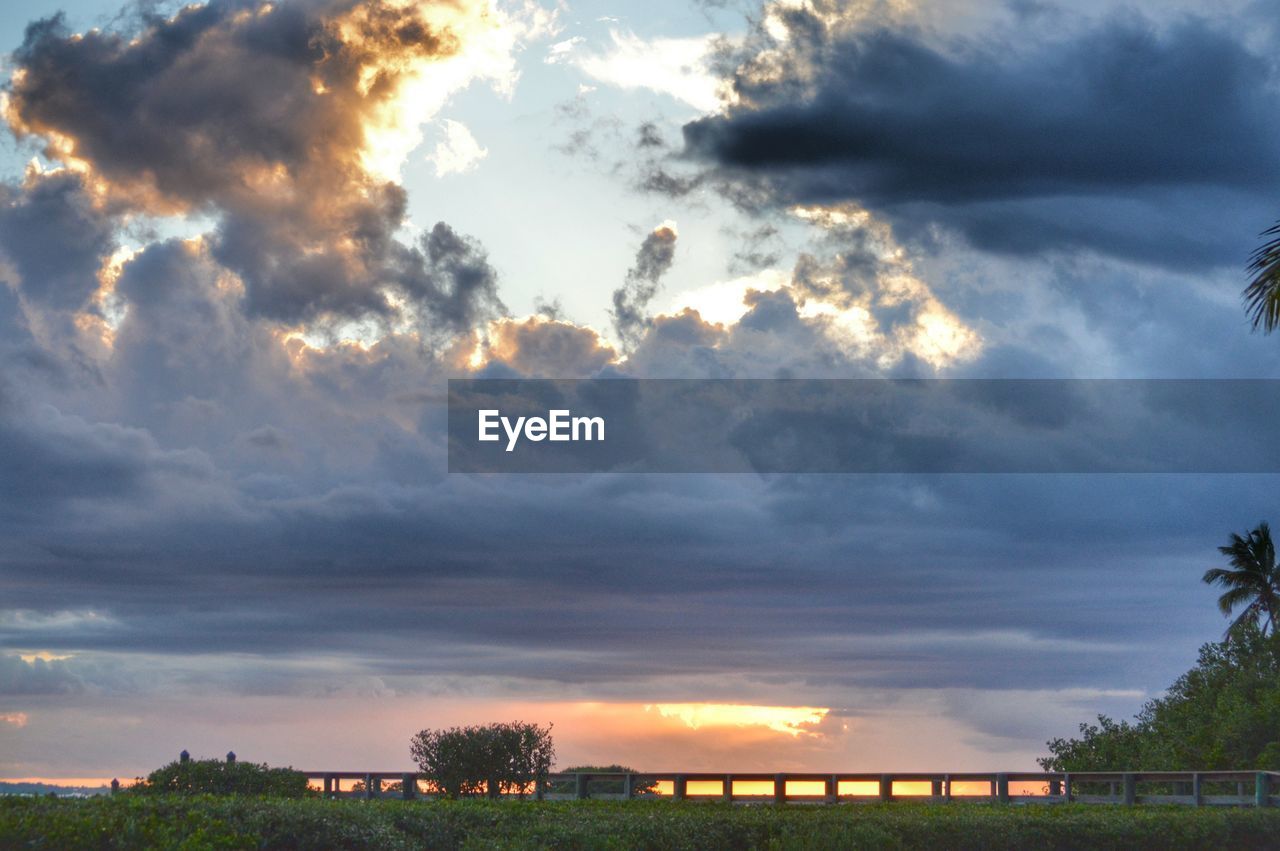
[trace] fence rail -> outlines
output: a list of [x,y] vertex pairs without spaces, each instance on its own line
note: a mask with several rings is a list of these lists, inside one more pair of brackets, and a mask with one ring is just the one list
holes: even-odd
[[[1197,771],[1193,772],[941,773],[745,773],[667,772],[621,773],[599,772],[553,773],[538,788],[503,789],[501,797],[530,797],[540,800],[668,798],[674,800],[715,800],[740,803],[758,802],[826,804],[864,802],[916,801],[943,803],[955,800],[1003,803],[1178,804],[1194,806],[1280,806],[1280,771]],[[416,772],[306,771],[307,778],[327,797],[427,799],[436,797],[436,790]]]

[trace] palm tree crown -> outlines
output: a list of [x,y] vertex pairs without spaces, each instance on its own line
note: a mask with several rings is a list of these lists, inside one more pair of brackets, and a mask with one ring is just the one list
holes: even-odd
[[1230,544],[1218,548],[1222,554],[1229,557],[1231,568],[1214,568],[1205,572],[1203,581],[1226,589],[1218,599],[1219,608],[1224,615],[1229,615],[1239,606],[1244,605],[1243,611],[1232,623],[1228,631],[1243,623],[1258,623],[1265,618],[1264,632],[1275,630],[1277,619],[1280,615],[1280,569],[1277,565],[1275,550],[1267,523],[1262,523],[1245,537],[1232,533]]
[[1280,326],[1280,222],[1261,234],[1270,239],[1252,253],[1248,269],[1253,276],[1243,294],[1245,304],[1255,329],[1260,327],[1268,333]]

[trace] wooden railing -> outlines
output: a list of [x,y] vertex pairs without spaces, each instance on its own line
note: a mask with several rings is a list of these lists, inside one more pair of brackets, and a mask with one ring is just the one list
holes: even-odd
[[[720,773],[660,772],[633,773],[585,772],[552,774],[536,789],[504,789],[502,797],[523,797],[541,800],[665,798],[675,800],[716,800],[729,802],[820,803],[915,801],[942,803],[953,801],[985,801],[999,803],[1181,804],[1195,806],[1280,806],[1280,772],[1254,771],[1202,771],[1194,772],[966,773],[776,773]],[[304,772],[325,797],[422,799],[436,797],[436,790],[417,773],[407,772],[309,771]]]

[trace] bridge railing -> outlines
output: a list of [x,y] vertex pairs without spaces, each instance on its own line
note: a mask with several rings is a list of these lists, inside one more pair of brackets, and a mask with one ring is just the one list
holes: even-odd
[[[872,773],[646,772],[642,773],[596,772],[553,773],[537,788],[503,788],[501,797],[545,800],[594,799],[630,799],[715,800],[731,802],[813,803],[986,801],[1000,803],[1180,804],[1194,806],[1280,806],[1280,771],[1196,771],[1192,772],[1116,772]],[[415,772],[305,771],[312,785],[326,797],[427,799],[438,797],[438,790]]]

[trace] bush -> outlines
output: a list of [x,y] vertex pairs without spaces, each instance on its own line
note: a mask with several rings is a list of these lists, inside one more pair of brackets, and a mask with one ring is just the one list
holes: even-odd
[[512,722],[434,730],[423,730],[411,739],[410,752],[428,781],[433,782],[447,798],[485,794],[496,798],[503,790],[516,791],[522,798],[533,784],[544,785],[555,755],[549,727],[543,728],[535,724]]
[[176,761],[154,771],[145,779],[126,790],[128,794],[141,795],[171,794],[186,795],[210,794],[221,795],[231,794],[286,798],[300,798],[310,794],[306,775],[288,768],[271,768],[266,765],[241,762],[227,762],[209,759],[200,760]]
[[1049,771],[1280,769],[1280,633],[1268,635],[1255,625],[1246,623],[1232,628],[1224,640],[1202,646],[1197,665],[1177,680],[1163,696],[1146,702],[1133,723],[1099,716],[1097,724],[1080,724],[1080,738],[1057,738],[1047,743],[1051,756],[1037,760]]
[[1090,805],[1012,806],[958,803],[939,805],[907,803],[823,806],[761,806],[663,801],[492,802],[483,800],[449,801],[418,806],[399,801],[285,800],[223,796],[115,796],[88,799],[0,797],[0,849],[56,849],[60,851],[138,851],[142,849],[252,849],[408,851],[427,848],[437,851],[497,851],[501,849],[655,849],[680,851],[934,848],[981,851],[1008,849],[1126,851],[1149,849],[1275,849],[1280,829],[1280,808],[1173,807],[1155,806],[1119,807]]
[[[634,769],[617,764],[612,764],[605,766],[579,766],[562,769],[562,773],[638,774]],[[623,790],[623,780],[619,778],[609,778],[594,781],[591,791],[602,794],[621,794]],[[634,778],[632,792],[636,796],[642,796],[656,794],[657,780],[650,778]]]

